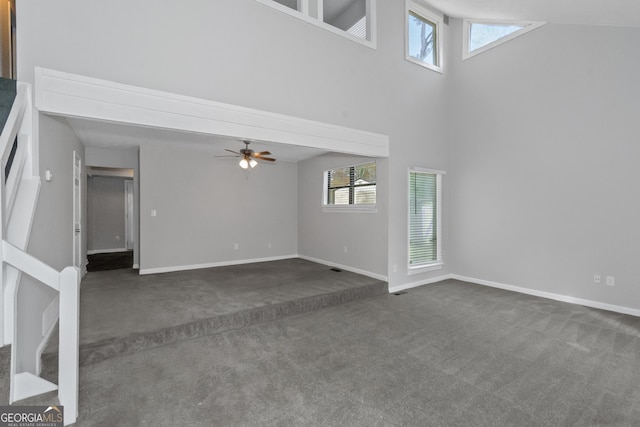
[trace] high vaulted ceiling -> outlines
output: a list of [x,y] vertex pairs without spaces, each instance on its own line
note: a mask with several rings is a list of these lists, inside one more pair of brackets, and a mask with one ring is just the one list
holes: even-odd
[[426,4],[451,17],[483,19],[540,21],[563,24],[577,24],[623,26],[640,26],[640,0],[635,0],[423,0]]

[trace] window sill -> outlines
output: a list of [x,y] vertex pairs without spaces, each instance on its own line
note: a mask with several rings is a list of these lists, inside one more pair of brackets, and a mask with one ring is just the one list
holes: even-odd
[[323,212],[333,212],[356,213],[377,213],[377,209],[375,205],[369,206],[345,205],[339,205],[335,206],[329,205],[322,205]]
[[433,263],[414,267],[409,266],[407,275],[413,275],[417,274],[426,273],[432,271],[438,270],[442,268],[445,262],[439,261]]

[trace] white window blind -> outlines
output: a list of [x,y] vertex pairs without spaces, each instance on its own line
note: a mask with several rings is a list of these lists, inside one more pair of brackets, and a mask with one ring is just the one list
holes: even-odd
[[409,176],[409,268],[425,266],[438,262],[441,258],[439,240],[439,189],[439,175],[435,173],[430,173],[415,171],[410,171]]

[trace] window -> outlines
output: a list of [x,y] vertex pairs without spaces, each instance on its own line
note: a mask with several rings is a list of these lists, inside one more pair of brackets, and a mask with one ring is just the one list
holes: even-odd
[[465,19],[463,25],[464,32],[463,37],[463,59],[469,58],[513,39],[542,26],[545,22],[521,21],[489,21],[471,20]]
[[408,217],[409,227],[409,258],[409,272],[420,272],[430,268],[439,268],[442,264],[441,233],[441,194],[442,176],[445,172],[414,168],[409,170],[409,213]]
[[443,17],[432,12],[422,7],[410,0],[406,0],[406,59],[417,64],[442,73],[442,58],[443,40],[442,35]]
[[259,2],[332,32],[370,47],[375,48],[375,12],[376,0],[256,0]]
[[361,164],[333,169],[324,172],[324,186],[323,205],[334,207],[352,207],[375,208],[376,202],[376,162],[369,162]]

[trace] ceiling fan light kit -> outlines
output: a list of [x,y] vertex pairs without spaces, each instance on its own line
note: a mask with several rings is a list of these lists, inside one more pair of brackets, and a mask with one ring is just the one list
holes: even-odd
[[253,168],[258,164],[257,160],[261,160],[265,161],[274,162],[277,160],[274,158],[264,157],[272,154],[267,151],[259,152],[255,152],[249,148],[250,141],[243,141],[246,147],[237,152],[232,150],[226,149],[225,150],[234,154],[238,157],[242,157],[239,163],[239,166],[244,169]]
[[239,166],[244,169],[253,168],[257,165],[257,161],[251,158],[244,157],[239,163]]

